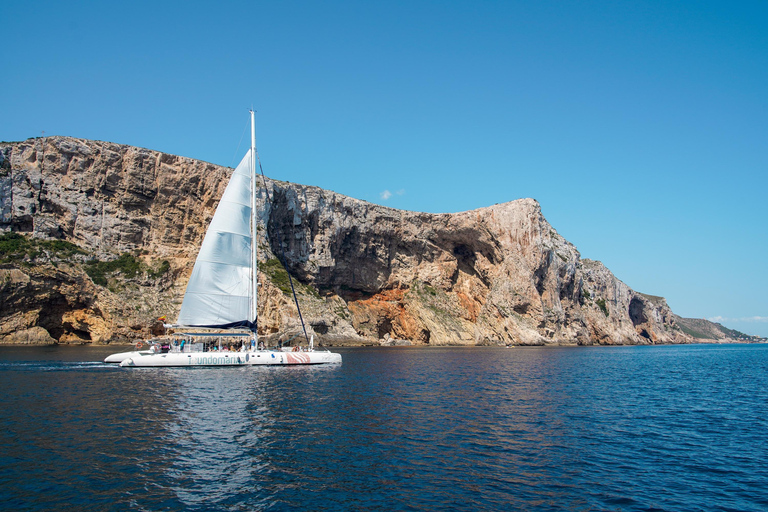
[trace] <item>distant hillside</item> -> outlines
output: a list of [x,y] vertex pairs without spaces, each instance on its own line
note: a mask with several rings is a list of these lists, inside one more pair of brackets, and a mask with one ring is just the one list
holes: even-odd
[[677,324],[681,329],[684,332],[697,340],[722,340],[747,341],[757,342],[761,340],[760,337],[748,335],[739,331],[728,328],[718,323],[704,319],[690,318],[683,318],[676,315]]

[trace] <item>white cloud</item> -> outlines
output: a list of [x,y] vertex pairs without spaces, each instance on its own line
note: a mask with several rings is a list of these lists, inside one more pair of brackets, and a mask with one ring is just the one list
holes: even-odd
[[736,318],[731,318],[720,316],[715,316],[707,319],[710,321],[719,323],[726,322],[768,322],[768,316],[756,316]]
[[402,196],[406,193],[405,189],[400,189],[395,192],[394,193],[387,189],[386,189],[379,194],[381,199],[385,201],[388,200],[394,196],[392,195]]

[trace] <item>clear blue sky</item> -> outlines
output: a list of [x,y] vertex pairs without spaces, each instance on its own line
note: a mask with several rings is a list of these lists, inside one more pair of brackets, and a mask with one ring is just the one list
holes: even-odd
[[601,260],[635,291],[665,296],[675,312],[683,316],[711,318],[748,333],[768,336],[768,15],[768,1],[529,2],[525,1],[407,1],[35,2],[6,0],[0,4],[3,25],[0,140],[21,140],[45,133],[119,142],[229,165],[237,163],[247,144],[247,108],[257,109],[258,145],[267,176],[312,185],[395,208],[432,212],[458,212],[525,197],[538,199],[549,222],[581,251],[582,257]]

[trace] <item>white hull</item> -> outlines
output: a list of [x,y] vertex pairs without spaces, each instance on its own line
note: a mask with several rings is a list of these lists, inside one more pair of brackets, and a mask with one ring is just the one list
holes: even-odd
[[225,366],[281,365],[303,365],[341,363],[342,359],[340,354],[322,351],[298,352],[289,352],[262,350],[260,351],[234,352],[174,352],[162,354],[152,354],[142,355],[126,358],[120,363],[120,367],[162,367]]
[[117,353],[109,355],[108,357],[104,359],[104,363],[120,363],[124,360],[130,358],[136,357],[142,355],[150,355],[153,353],[149,350],[143,350],[141,351],[134,351]]

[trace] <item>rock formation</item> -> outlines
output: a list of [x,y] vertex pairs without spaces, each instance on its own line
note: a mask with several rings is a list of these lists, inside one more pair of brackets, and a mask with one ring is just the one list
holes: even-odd
[[[299,319],[288,286],[288,272],[293,278],[308,329],[328,345],[407,341],[417,345],[597,344],[686,343],[694,339],[682,330],[664,299],[634,292],[599,262],[587,260],[546,221],[537,202],[528,198],[457,214],[416,213],[382,207],[317,188],[267,179],[259,194],[260,278],[259,332],[272,340],[299,331]],[[6,233],[0,240],[0,342],[92,342],[127,341],[148,336],[158,316],[176,317],[197,250],[232,169],[136,147],[64,137],[48,137],[0,145],[0,232]]]

